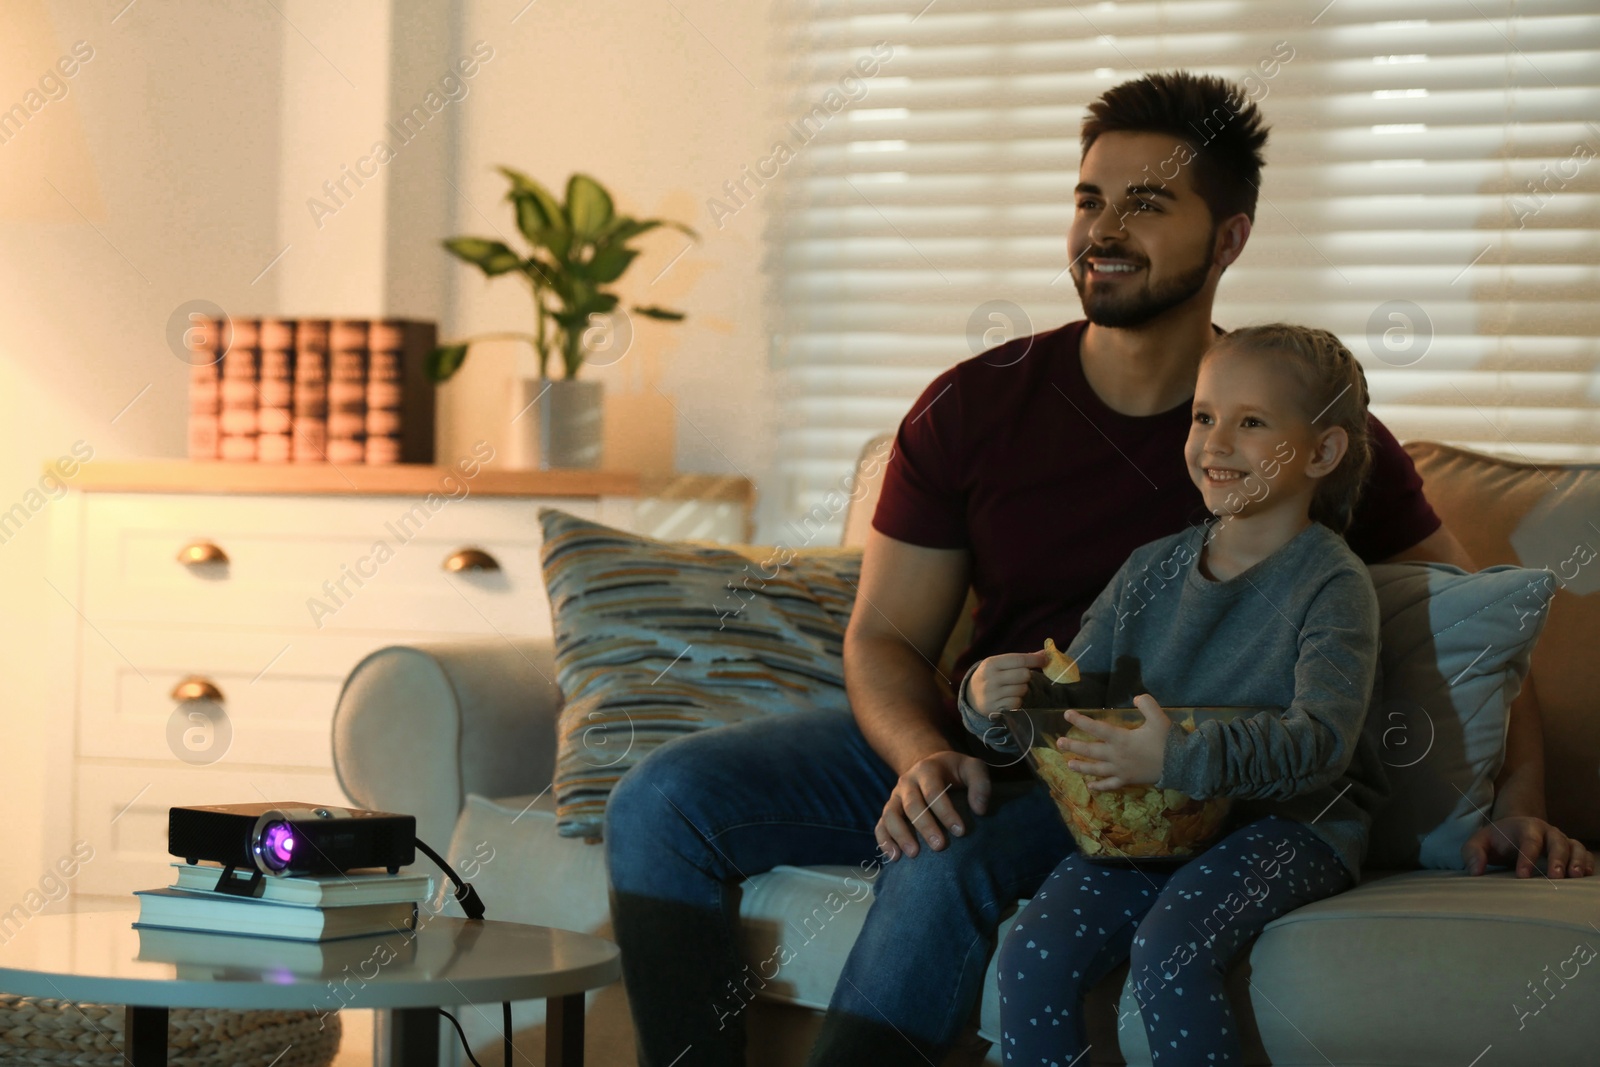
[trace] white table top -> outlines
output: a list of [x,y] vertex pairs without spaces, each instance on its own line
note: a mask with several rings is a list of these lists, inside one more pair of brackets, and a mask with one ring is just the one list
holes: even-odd
[[132,902],[124,909],[34,916],[0,948],[0,992],[83,1002],[151,1006],[330,1011],[340,1008],[405,1008],[533,999],[577,993],[609,984],[620,976],[619,951],[612,942],[580,933],[492,920],[479,922],[420,913],[418,931],[319,943],[133,928],[138,909]]

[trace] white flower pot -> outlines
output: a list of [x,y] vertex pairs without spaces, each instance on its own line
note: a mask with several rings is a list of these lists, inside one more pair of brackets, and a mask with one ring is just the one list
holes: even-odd
[[598,468],[602,465],[603,425],[603,382],[586,380],[523,378],[512,381],[510,434],[511,466],[516,469]]

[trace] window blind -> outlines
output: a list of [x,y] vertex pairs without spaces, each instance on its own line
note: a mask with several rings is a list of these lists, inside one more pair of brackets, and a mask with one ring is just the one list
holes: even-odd
[[[1046,4],[1001,0],[818,0],[784,7],[780,34],[788,71],[787,144],[768,233],[775,307],[772,359],[780,393],[780,420],[766,524],[810,515],[818,544],[837,538],[842,514],[830,500],[866,439],[894,427],[934,375],[998,342],[1082,317],[1064,246],[1077,176],[1079,127],[1087,103],[1109,86],[1147,72],[1181,68],[1240,81],[1272,126],[1254,231],[1244,255],[1222,278],[1213,320],[1225,328],[1281,319],[1335,331],[1365,367],[1376,413],[1403,440],[1425,438],[1525,459],[1600,461],[1600,14],[1590,4],[1475,0],[1196,0]],[[893,51],[869,77],[854,65],[881,41]]]

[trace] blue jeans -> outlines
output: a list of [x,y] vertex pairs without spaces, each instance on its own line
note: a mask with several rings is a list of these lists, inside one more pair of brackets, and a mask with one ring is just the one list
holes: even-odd
[[1334,851],[1305,824],[1270,815],[1235,829],[1198,856],[1175,868],[1134,868],[1098,864],[1076,853],[1065,858],[1023,911],[999,952],[998,981],[1001,998],[1001,1045],[1006,1065],[1074,1064],[1088,1047],[1082,1007],[1085,994],[1124,959],[1128,961],[1153,1063],[1213,1067],[1244,1062],[1239,1031],[1224,982],[1228,968],[1270,921],[1295,909],[1351,887],[1351,876]]
[[726,1010],[749,976],[736,941],[737,885],[742,879],[778,865],[863,865],[876,874],[874,904],[847,961],[811,1057],[815,1064],[926,1064],[950,1046],[972,1018],[1002,911],[1034,891],[1073,844],[1046,791],[1034,782],[996,782],[987,816],[973,817],[958,797],[967,831],[938,853],[924,847],[917,857],[879,866],[874,828],[897,777],[867,744],[852,716],[829,711],[762,718],[677,739],[653,752],[621,780],[609,803],[605,835],[615,933],[644,1067],[744,1064],[743,1013]]

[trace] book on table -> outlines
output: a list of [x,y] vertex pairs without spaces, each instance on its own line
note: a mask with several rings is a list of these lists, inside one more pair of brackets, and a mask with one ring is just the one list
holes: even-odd
[[308,977],[335,976],[360,970],[369,974],[374,965],[413,964],[417,954],[415,937],[351,938],[314,942],[143,926],[137,928],[139,960],[174,964],[176,978],[206,980],[242,971],[270,969]]
[[425,874],[389,874],[379,871],[354,871],[321,876],[295,875],[266,877],[255,871],[242,871],[211,864],[176,863],[176,881],[169,887],[137,892],[141,910],[135,926],[213,934],[319,942],[415,930],[417,904],[431,896],[433,879]]
[[[432,878],[426,874],[395,874],[355,871],[326,875],[301,875],[262,877],[252,882],[253,870],[228,873],[219,865],[175,862],[170,865],[178,872],[172,888],[228,896],[243,893],[252,883],[256,888],[248,894],[269,901],[328,907],[362,904],[375,904],[422,901],[432,896]],[[232,884],[232,891],[220,891],[223,884]],[[221,881],[227,873],[227,883]]]
[[141,905],[136,926],[305,941],[323,941],[409,931],[416,926],[416,905],[413,901],[324,907],[229,894],[169,888],[135,891]]

